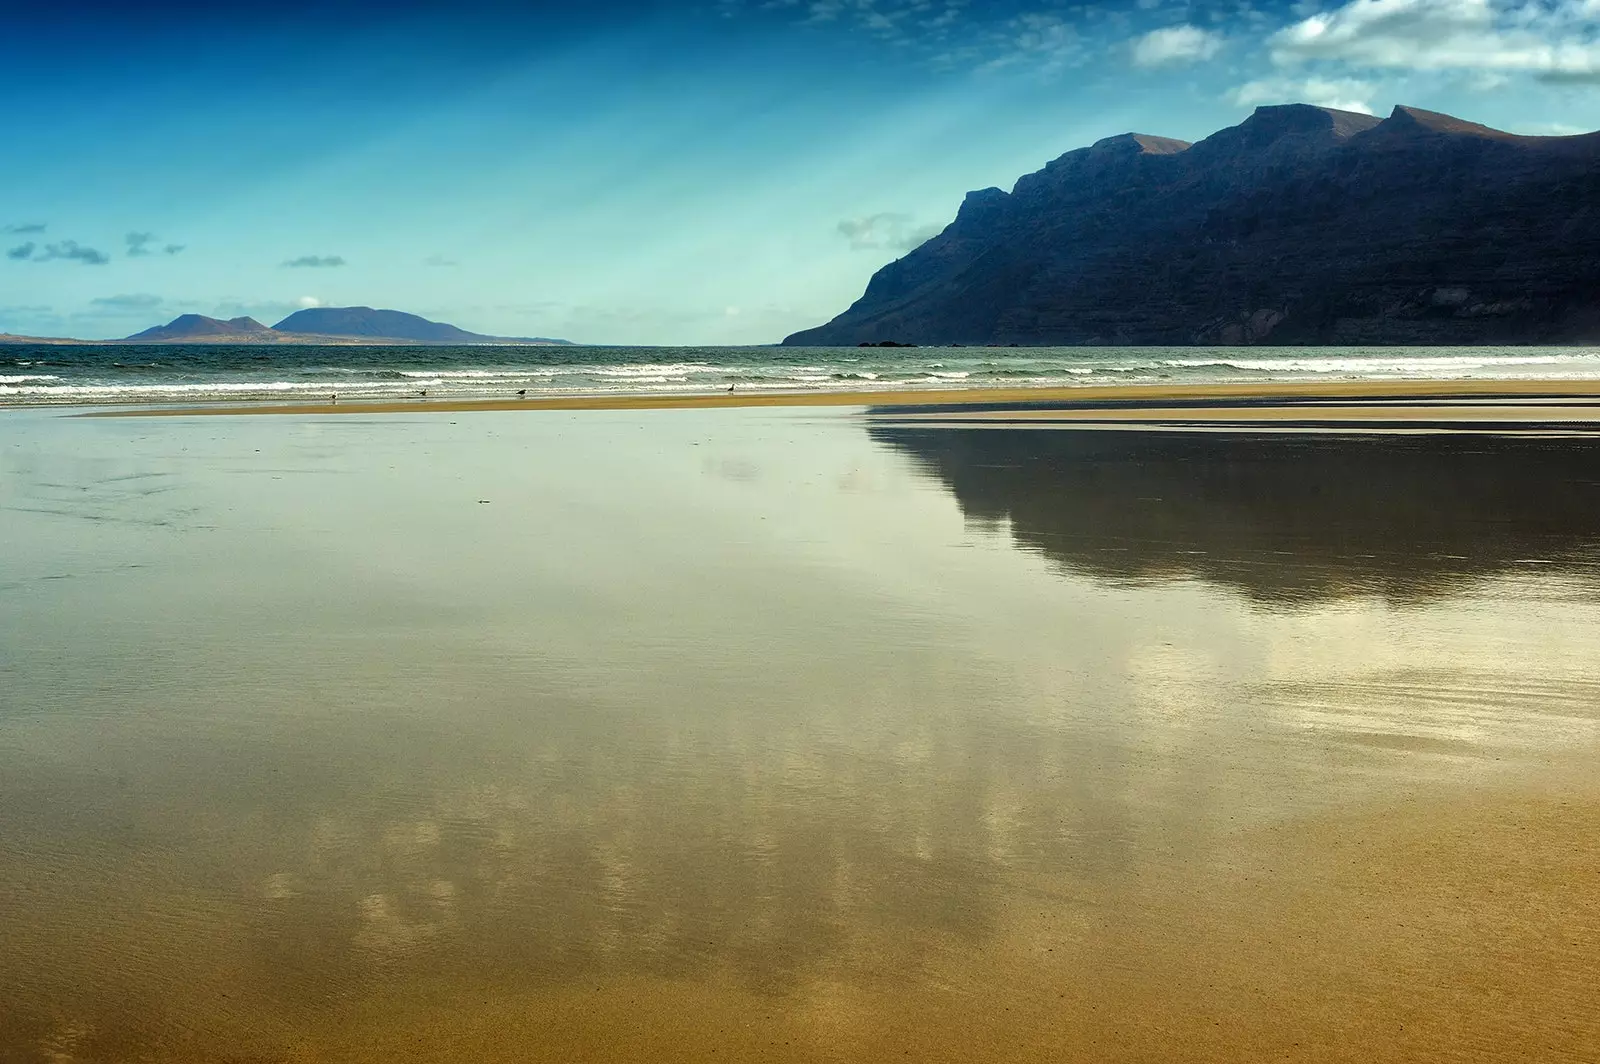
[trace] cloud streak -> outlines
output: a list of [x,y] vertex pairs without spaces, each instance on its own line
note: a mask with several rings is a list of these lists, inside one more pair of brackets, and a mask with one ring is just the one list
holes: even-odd
[[1187,64],[1209,60],[1219,52],[1223,44],[1223,38],[1217,33],[1187,24],[1156,29],[1133,40],[1131,47],[1131,59],[1136,67],[1149,68]]
[[1315,62],[1335,62],[1355,67],[1424,71],[1465,71],[1488,74],[1526,74],[1551,82],[1600,82],[1600,5],[1591,0],[1559,0],[1553,5],[1492,0],[1354,0],[1331,11],[1314,14],[1272,35],[1267,41],[1272,60],[1281,65]]
[[24,235],[41,234],[46,231],[47,227],[46,223],[18,223],[0,227],[0,233],[11,235]]
[[161,297],[153,294],[133,293],[94,298],[90,300],[91,305],[118,310],[147,310],[161,305],[165,300]]
[[97,249],[81,245],[75,241],[68,240],[42,245],[29,241],[6,250],[6,258],[16,261],[45,262],[57,260],[75,261],[87,265],[106,265],[110,260],[108,256]]
[[836,231],[849,241],[850,248],[859,250],[880,249],[907,251],[914,249],[943,230],[943,225],[914,225],[912,216],[895,212],[882,212],[859,218],[842,220],[836,224]]
[[334,255],[304,255],[299,257],[285,261],[282,266],[286,268],[334,268],[346,265],[346,261],[342,256]]

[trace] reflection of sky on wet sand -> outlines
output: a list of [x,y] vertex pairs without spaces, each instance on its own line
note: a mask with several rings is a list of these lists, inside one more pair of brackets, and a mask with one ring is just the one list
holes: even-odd
[[[1124,571],[1052,554],[1046,500],[1075,502],[1071,473],[1013,478],[1004,449],[961,465],[895,438],[872,442],[850,417],[733,412],[88,422],[15,414],[0,459],[0,690],[0,1059],[318,1055],[330,1023],[378,1000],[428,1006],[460,995],[561,994],[582,986],[730,986],[781,1013],[844,1015],[862,987],[946,988],[1019,940],[1037,908],[1060,927],[1098,926],[1144,910],[1158,881],[1180,894],[1239,864],[1241,837],[1375,802],[1473,792],[1588,757],[1599,734],[1600,615],[1581,522],[1558,516],[1562,564],[1521,568],[1504,509],[1463,507],[1449,533],[1471,550],[1474,521],[1498,563],[1454,566],[1431,546],[1412,581],[1307,545],[1305,516],[1230,518],[1198,505],[1155,535],[1113,497],[1049,511],[1119,516],[1097,534],[1174,552]],[[1247,575],[1181,560],[1189,546],[1243,524],[1252,535]],[[1385,534],[1394,573],[1405,574],[1407,545]]]

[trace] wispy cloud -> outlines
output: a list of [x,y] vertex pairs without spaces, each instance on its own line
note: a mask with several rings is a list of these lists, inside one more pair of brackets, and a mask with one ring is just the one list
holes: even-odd
[[6,258],[17,261],[44,262],[58,260],[76,261],[86,265],[104,265],[110,261],[108,256],[97,249],[81,245],[74,241],[69,240],[42,245],[29,241],[6,250]]
[[46,223],[19,223],[6,225],[0,228],[0,233],[15,235],[21,235],[40,234],[46,231],[47,227]]
[[282,266],[288,268],[324,268],[341,267],[346,265],[346,261],[342,256],[334,255],[305,255],[283,262]]
[[983,70],[1014,68],[1053,72],[1082,61],[1086,49],[1077,24],[1096,13],[1092,5],[1068,12],[1044,1],[1000,16],[966,0],[745,0],[722,0],[725,17],[736,10],[787,14],[803,25],[856,32],[878,44],[892,45],[942,68],[966,67]]
[[79,262],[88,265],[103,265],[109,263],[109,257],[103,252],[97,249],[81,245],[74,241],[68,240],[57,243],[47,244],[35,257],[35,261],[46,261],[61,259]]
[[432,254],[423,260],[424,265],[430,267],[454,267],[459,265],[458,261],[450,259],[440,254]]
[[174,243],[167,243],[158,247],[156,246],[157,234],[149,232],[130,232],[125,235],[126,252],[127,257],[140,257],[154,255],[158,250],[165,255],[175,255],[185,250],[186,245]]
[[1557,82],[1600,82],[1600,4],[1593,0],[1557,0],[1553,4],[1516,0],[1353,0],[1334,10],[1313,14],[1272,35],[1267,41],[1272,59],[1283,66],[1320,60],[1355,67],[1425,71],[1464,71],[1479,74],[1529,74],[1541,80]]
[[118,310],[148,310],[161,305],[165,301],[162,297],[151,294],[136,293],[132,294],[120,294],[90,299],[90,305]]
[[1075,25],[1058,14],[1045,12],[1030,12],[1013,17],[992,30],[978,41],[977,49],[989,56],[979,64],[981,69],[992,70],[1007,67],[1032,67],[1050,73],[1079,62],[1085,57],[1085,43]]
[[885,249],[907,251],[917,247],[943,230],[938,224],[917,226],[910,215],[894,212],[882,212],[874,215],[838,221],[836,231],[848,240],[852,249]]
[[1147,68],[1185,64],[1208,60],[1214,57],[1222,47],[1224,38],[1218,33],[1187,24],[1183,24],[1154,30],[1134,39],[1131,45],[1131,58],[1135,66]]

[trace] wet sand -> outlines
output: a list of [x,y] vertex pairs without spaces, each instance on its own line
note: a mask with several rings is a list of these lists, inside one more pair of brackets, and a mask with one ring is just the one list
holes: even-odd
[[1462,802],[1416,801],[1406,807],[1306,822],[1233,840],[1230,852],[1241,868],[1196,876],[1194,868],[1156,860],[1139,869],[1139,887],[1118,897],[1059,897],[1048,882],[1033,883],[1031,903],[1019,902],[980,952],[953,941],[934,953],[905,956],[891,937],[872,944],[874,967],[836,972],[780,996],[754,991],[736,979],[626,979],[507,995],[503,986],[471,986],[373,1001],[313,1036],[325,1060],[508,1058],[508,1047],[535,1059],[874,1061],[898,1059],[1028,1061],[1589,1061],[1600,1051],[1600,1008],[1593,999],[1594,947],[1600,939],[1594,880],[1599,869],[1585,840],[1600,830],[1600,796],[1586,780],[1556,797],[1513,790]]
[[1600,847],[1600,440],[1481,436],[1271,438],[978,427],[800,409],[503,413],[468,418],[287,416],[175,422],[10,411],[0,470],[0,1061],[744,1060],[1589,1061],[1600,1055]]
[[[638,410],[749,407],[868,407],[902,413],[943,408],[983,408],[994,411],[1045,407],[1051,414],[1035,411],[1032,416],[1157,420],[1185,416],[1216,420],[1226,410],[1257,419],[1287,417],[1307,403],[1341,399],[1356,403],[1328,416],[1351,418],[1360,410],[1380,411],[1400,400],[1429,400],[1435,405],[1403,407],[1401,417],[1410,420],[1500,416],[1481,404],[1486,400],[1538,401],[1544,417],[1569,420],[1595,417],[1600,381],[1549,380],[1398,381],[1315,381],[1185,385],[1086,386],[1071,388],[977,388],[692,394],[637,394],[466,400],[418,399],[396,402],[206,404],[193,406],[100,410],[84,415],[93,417],[266,414],[394,414],[428,410],[451,413],[526,410]],[[1104,412],[1110,408],[1124,412],[1116,416]]]

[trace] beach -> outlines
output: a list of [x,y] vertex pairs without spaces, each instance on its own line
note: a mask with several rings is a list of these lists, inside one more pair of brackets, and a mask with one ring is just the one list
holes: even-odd
[[0,410],[0,983],[0,1060],[312,1060],[1587,1061],[1600,1054],[1593,974],[1600,938],[1600,546],[1599,381],[1314,381],[1110,387],[389,400]]
[[658,410],[745,407],[863,407],[906,415],[953,415],[993,419],[1001,415],[1078,421],[1283,420],[1299,414],[1305,420],[1433,421],[1478,419],[1565,422],[1591,421],[1600,405],[1600,380],[1379,380],[1240,381],[1189,385],[1159,384],[889,389],[672,393],[644,390],[615,394],[542,395],[509,398],[432,398],[422,395],[399,400],[336,401],[123,407],[90,412],[87,416],[172,416],[367,413],[613,410]]

